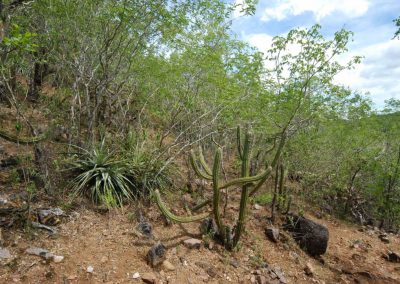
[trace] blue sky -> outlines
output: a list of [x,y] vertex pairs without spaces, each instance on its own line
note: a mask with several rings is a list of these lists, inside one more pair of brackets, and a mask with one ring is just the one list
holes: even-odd
[[[270,46],[273,36],[286,34],[289,30],[299,27],[309,27],[318,22],[322,27],[322,33],[328,38],[332,36],[334,32],[343,28],[354,32],[353,42],[350,43],[348,54],[342,58],[344,60],[356,55],[364,56],[362,62],[354,70],[344,71],[335,78],[335,82],[349,87],[355,91],[363,93],[369,93],[372,100],[377,108],[382,108],[385,99],[393,98],[400,99],[400,39],[392,39],[396,29],[392,20],[400,16],[400,0],[259,0],[255,16],[241,16],[238,10],[235,14],[233,22],[233,30],[241,38],[262,51],[266,51]],[[236,0],[236,4],[241,4],[244,0]]]

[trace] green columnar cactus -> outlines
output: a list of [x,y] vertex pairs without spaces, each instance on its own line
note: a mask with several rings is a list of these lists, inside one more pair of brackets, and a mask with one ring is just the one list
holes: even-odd
[[[236,230],[233,241],[233,247],[235,247],[238,243],[244,227],[246,215],[248,200],[250,185],[246,183],[242,187],[241,199],[240,203],[239,216],[236,226]],[[242,178],[246,178],[249,177],[250,171],[250,162],[251,152],[252,136],[248,131],[245,136],[245,140],[244,144],[241,158],[242,162],[242,166],[241,173]],[[238,134],[238,145],[240,142],[241,138]],[[240,135],[239,131],[238,132]]]
[[4,131],[0,129],[0,137],[6,140],[14,143],[25,144],[32,144],[40,142],[48,138],[48,133],[34,137],[23,137],[15,136],[11,134],[9,134]]
[[[213,214],[215,220],[218,228],[218,237],[228,250],[236,247],[243,232],[246,220],[246,214],[248,202],[248,198],[250,194],[254,194],[269,177],[272,171],[271,165],[264,171],[259,174],[254,176],[250,176],[250,162],[251,156],[252,136],[250,132],[245,133],[242,144],[241,130],[239,126],[237,129],[237,145],[239,157],[242,164],[240,177],[232,180],[220,185],[221,178],[222,156],[222,151],[220,148],[216,150],[212,171],[206,162],[200,146],[198,157],[192,150],[190,157],[191,165],[198,176],[208,180],[212,180],[213,184],[213,196],[212,200],[207,200],[200,205],[195,207],[195,211],[209,204],[212,204]],[[238,220],[236,224],[233,239],[232,238],[232,232],[231,228],[223,223],[220,211],[220,191],[231,186],[241,186],[241,197]],[[168,218],[176,222],[191,222],[198,221],[207,217],[211,213],[206,213],[194,216],[182,217],[177,216],[171,213],[162,201],[159,192],[155,190],[155,199],[162,213]],[[276,155],[280,155],[281,150],[284,142],[282,140]],[[278,160],[275,156],[273,164]]]

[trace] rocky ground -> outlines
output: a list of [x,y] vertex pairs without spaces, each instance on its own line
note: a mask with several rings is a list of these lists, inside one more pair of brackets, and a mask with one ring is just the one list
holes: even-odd
[[[375,228],[359,227],[325,216],[321,220],[310,214],[306,216],[329,228],[330,238],[327,253],[319,258],[311,257],[301,250],[288,233],[280,229],[279,239],[276,243],[268,239],[265,234],[267,209],[252,205],[249,220],[241,247],[238,252],[228,252],[218,245],[199,236],[199,223],[167,225],[155,206],[143,210],[145,220],[152,225],[152,238],[147,237],[141,233],[134,207],[108,211],[100,211],[87,205],[82,205],[67,211],[57,228],[57,234],[53,234],[41,229],[2,229],[2,242],[0,276],[0,283],[400,283],[400,263],[391,262],[382,257],[389,251],[400,252],[400,240],[398,235],[384,235]],[[153,268],[148,262],[148,251],[159,242],[165,247],[165,258],[161,258],[159,265]],[[29,254],[31,248],[39,248],[47,250],[50,256],[45,253],[41,255]],[[183,209],[175,213],[184,214]],[[394,261],[399,260],[392,255]]]

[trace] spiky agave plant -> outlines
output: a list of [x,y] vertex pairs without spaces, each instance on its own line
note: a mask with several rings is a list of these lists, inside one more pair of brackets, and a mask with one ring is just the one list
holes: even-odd
[[77,154],[71,163],[69,169],[76,173],[76,177],[71,182],[71,186],[74,194],[89,195],[94,203],[101,203],[110,206],[121,206],[124,200],[131,200],[133,197],[132,191],[133,185],[128,177],[129,173],[129,164],[124,160],[116,158],[106,147],[103,140],[99,146],[95,147],[91,150],[81,149],[81,153]]

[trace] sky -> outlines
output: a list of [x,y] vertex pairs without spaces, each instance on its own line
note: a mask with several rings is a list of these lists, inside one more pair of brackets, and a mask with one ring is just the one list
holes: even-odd
[[[385,100],[392,98],[400,99],[400,39],[393,39],[396,28],[393,19],[400,17],[400,0],[259,0],[256,13],[252,16],[246,16],[240,15],[239,8],[234,12],[233,31],[244,41],[264,52],[269,49],[273,37],[277,35],[284,35],[293,28],[307,28],[317,23],[322,26],[322,34],[327,38],[331,38],[335,32],[343,28],[354,32],[353,40],[348,46],[349,52],[340,59],[345,60],[355,56],[363,56],[362,62],[352,70],[347,70],[337,75],[334,79],[336,83],[350,88],[354,91],[364,94],[368,93],[376,108],[383,108]],[[236,4],[241,4],[244,0],[236,0]]]

